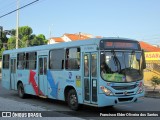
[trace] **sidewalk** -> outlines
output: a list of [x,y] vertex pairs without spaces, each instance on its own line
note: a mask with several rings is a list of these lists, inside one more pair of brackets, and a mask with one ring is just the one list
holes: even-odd
[[[153,91],[154,87],[150,84],[145,84],[144,87],[145,85],[145,90],[148,91]],[[156,87],[155,91],[159,91],[160,93],[160,85]]]
[[154,87],[150,84],[145,84],[145,97],[152,98],[160,99],[160,85],[156,87],[155,91],[153,91]]

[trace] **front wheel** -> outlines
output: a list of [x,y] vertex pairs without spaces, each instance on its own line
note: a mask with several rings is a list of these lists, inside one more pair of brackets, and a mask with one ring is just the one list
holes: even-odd
[[69,91],[68,94],[68,101],[67,99],[69,107],[73,110],[78,110],[79,106],[78,102],[78,98],[75,90],[73,89]]
[[18,94],[20,98],[25,98],[25,94],[26,96],[24,89],[23,85],[24,84],[20,83],[18,85]]

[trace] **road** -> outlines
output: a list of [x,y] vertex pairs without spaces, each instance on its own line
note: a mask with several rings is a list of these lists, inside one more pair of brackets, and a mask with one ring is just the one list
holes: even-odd
[[[17,92],[18,91],[11,91],[4,89],[1,85],[1,79],[0,82],[0,111],[51,111],[47,113],[49,113],[49,116],[56,116],[51,118],[52,119],[64,119],[63,117],[65,117],[65,119],[73,119],[81,120],[85,119],[90,120],[96,120],[98,116],[98,120],[102,119],[102,120],[106,118],[106,117],[100,117],[100,114],[105,113],[103,114],[107,113],[107,115],[111,111],[118,113],[120,113],[124,111],[147,111],[160,111],[160,99],[150,98],[146,98],[142,99],[142,102],[130,104],[120,105],[118,105],[112,108],[109,108],[107,107],[99,109],[94,107],[83,106],[79,111],[74,111],[70,110],[65,102],[58,101],[49,99],[45,99],[33,96],[29,96],[28,98],[24,99],[19,98]],[[107,117],[107,119],[108,120],[112,119],[123,120],[135,120],[138,118],[136,117]],[[151,117],[139,117],[140,119],[149,120],[151,119]],[[153,117],[152,116],[152,120],[158,120],[160,117]],[[45,118],[45,120],[48,119],[50,118]]]

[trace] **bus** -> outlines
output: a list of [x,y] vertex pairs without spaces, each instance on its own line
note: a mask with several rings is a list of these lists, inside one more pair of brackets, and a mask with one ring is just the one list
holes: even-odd
[[54,99],[63,101],[67,101],[69,107],[73,110],[77,110],[81,104],[98,107],[113,106],[124,103],[131,103],[141,100],[137,98],[143,97],[145,92],[143,80],[143,70],[146,66],[145,61],[144,51],[142,50],[138,41],[126,38],[103,37],[105,38],[93,38],[86,40],[81,40],[70,42],[58,43],[54,44],[37,46],[4,51],[3,53],[2,80],[2,84],[6,89],[18,91],[18,97],[25,98],[27,94],[35,95],[40,97]]

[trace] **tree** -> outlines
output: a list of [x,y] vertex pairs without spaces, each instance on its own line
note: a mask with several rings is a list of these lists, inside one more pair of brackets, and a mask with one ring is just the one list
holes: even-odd
[[151,79],[151,83],[154,88],[153,89],[154,92],[156,88],[159,84],[160,86],[160,78],[156,77],[158,76],[153,76]]
[[8,39],[5,33],[3,31],[2,36],[1,40],[2,42],[3,43],[7,43]]
[[2,36],[0,40],[0,49],[4,48],[3,47],[3,44],[7,43],[8,39],[5,33],[3,32],[2,31]]
[[27,26],[23,26],[19,28],[19,37],[20,39],[24,37],[25,36],[30,36],[32,33],[33,32],[31,27]]
[[23,26],[19,28],[19,47],[21,48],[29,46],[28,45],[29,39],[30,41],[30,36],[31,36],[33,31],[31,27],[27,26]]
[[6,48],[2,48],[0,52],[0,59],[2,59],[2,54],[5,49]]
[[8,49],[15,49],[16,47],[16,38],[12,36],[12,38],[11,36],[8,40],[7,46],[8,44]]
[[[33,31],[31,27],[27,26],[23,26],[18,28],[19,30],[19,37],[18,44],[19,48],[21,48],[29,46],[35,46],[40,45],[47,44],[47,41],[44,35],[42,34],[37,35],[37,37],[34,33],[33,35]],[[0,40],[0,59],[2,56],[2,52],[7,49],[15,49],[16,47],[16,30],[14,29],[10,30],[7,31],[9,32],[4,33],[2,30],[2,36]],[[10,35],[9,39],[8,37],[7,39],[7,35]]]
[[7,47],[7,43],[8,39],[5,33],[3,31],[2,34],[0,41],[0,59],[2,59],[2,54],[5,49],[4,47]]
[[32,39],[30,41],[30,45],[33,46],[43,45],[47,43],[47,40],[46,40],[44,35],[42,34],[38,34],[40,35],[35,36],[37,35],[32,35]]

